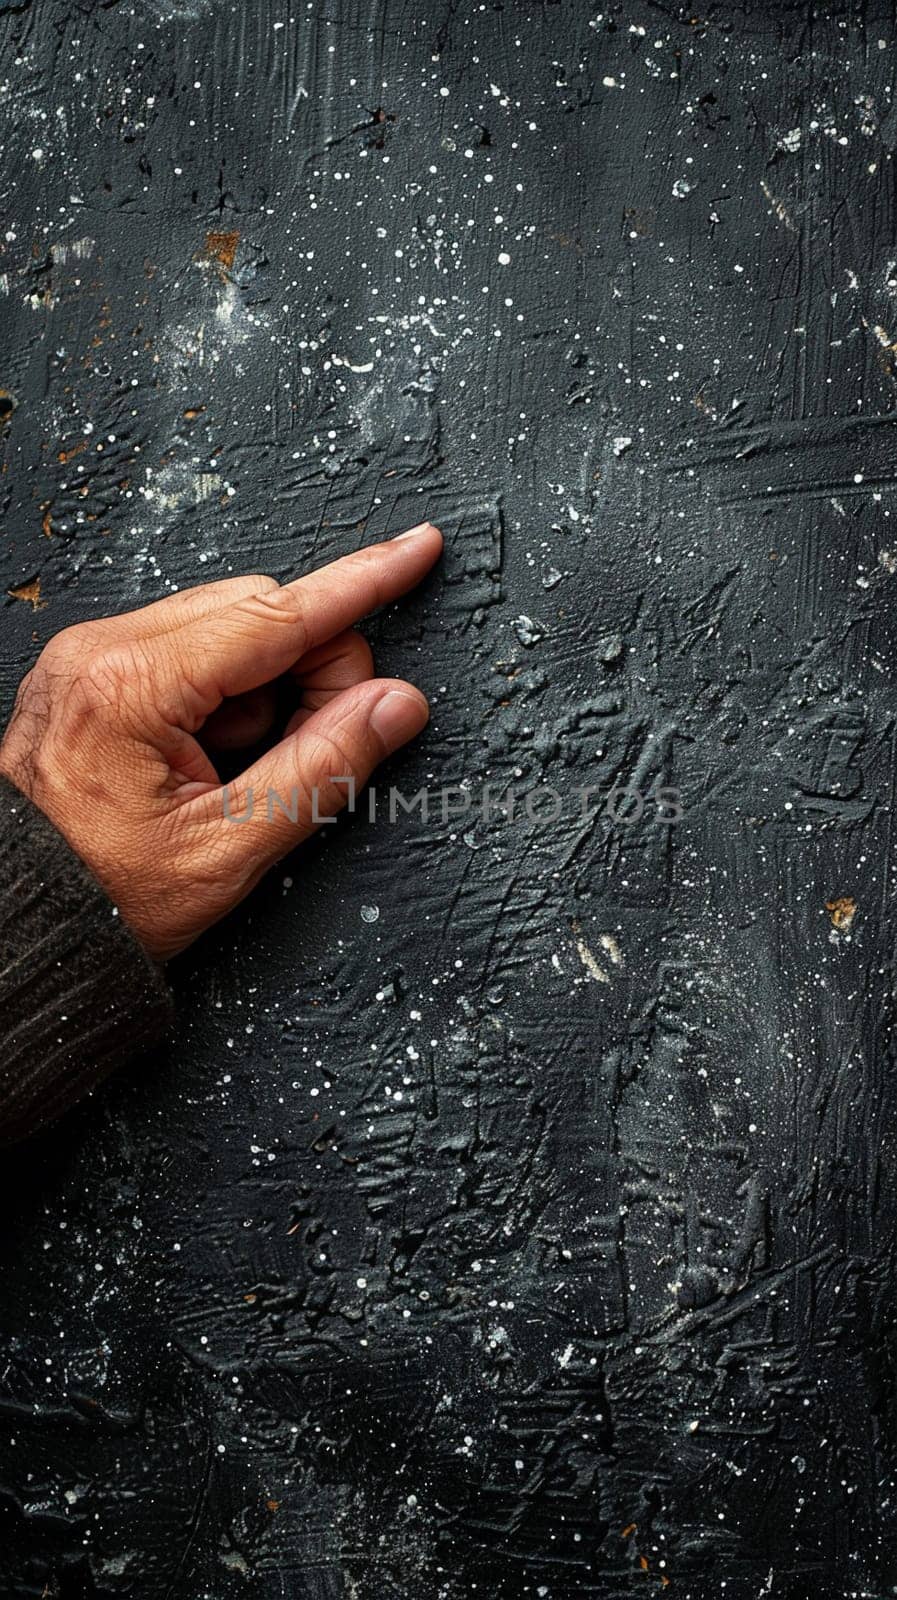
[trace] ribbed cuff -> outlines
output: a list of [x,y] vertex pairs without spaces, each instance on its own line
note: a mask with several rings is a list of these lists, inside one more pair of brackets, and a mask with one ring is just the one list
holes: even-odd
[[0,776],[0,1145],[9,1144],[53,1120],[123,1061],[159,1040],[173,1021],[173,1003],[161,971],[148,956],[81,859],[44,814],[13,785]]

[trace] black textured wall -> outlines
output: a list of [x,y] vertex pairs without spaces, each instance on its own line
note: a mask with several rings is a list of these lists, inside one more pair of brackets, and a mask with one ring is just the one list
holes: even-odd
[[[572,1600],[652,1595],[800,1600],[895,1594],[894,1089],[889,1033],[894,876],[897,367],[896,30],[892,5],[460,0],[9,0],[0,4],[2,689],[4,711],[39,645],[60,626],[234,571],[296,572],[428,516],[446,531],[446,560],[424,590],[368,629],[383,671],[416,677],[435,702],[431,729],[386,775],[406,791],[468,781],[472,810],[459,819],[346,820],[282,870],[180,965],[181,1038],[4,1165],[0,1390],[0,1575],[3,1595],[161,1600]],[[578,789],[678,787],[683,820],[581,815]],[[552,785],[564,802],[557,820],[480,814],[483,787]]]

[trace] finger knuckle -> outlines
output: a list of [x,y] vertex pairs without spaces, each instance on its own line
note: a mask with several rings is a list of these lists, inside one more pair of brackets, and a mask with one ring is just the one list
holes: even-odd
[[295,635],[296,656],[304,652],[309,632],[305,602],[296,590],[288,586],[280,586],[275,583],[273,587],[254,593],[241,603],[241,611],[254,621],[259,621],[268,626],[274,623],[292,629]]
[[240,580],[247,596],[257,594],[269,594],[280,589],[281,586],[276,579],[269,575],[263,574],[249,574]]
[[37,665],[42,670],[65,676],[74,675],[87,656],[90,648],[87,630],[81,625],[72,625],[61,630],[50,639],[41,652]]
[[316,736],[315,742],[309,752],[306,768],[306,780],[309,789],[317,792],[320,810],[339,809],[346,803],[347,793],[344,779],[356,775],[359,765],[357,753],[353,753],[350,744],[337,733],[328,734],[322,733]]
[[150,665],[140,647],[136,642],[106,647],[89,653],[84,661],[80,679],[83,698],[86,705],[93,713],[123,721],[140,706]]
[[130,666],[130,653],[117,647],[92,654],[84,663],[84,678],[87,695],[101,705],[117,703],[122,685],[128,680]]
[[355,553],[353,558],[365,575],[373,596],[371,610],[379,609],[385,598],[384,546],[373,545],[362,549]]
[[367,678],[373,675],[374,667],[373,653],[367,639],[361,634],[353,631],[348,637],[345,655],[358,676]]

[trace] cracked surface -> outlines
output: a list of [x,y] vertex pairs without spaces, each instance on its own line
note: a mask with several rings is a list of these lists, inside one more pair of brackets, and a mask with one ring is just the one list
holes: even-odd
[[[0,126],[8,178],[0,252],[0,418],[4,708],[40,644],[61,626],[238,572],[287,577],[427,517],[446,533],[446,560],[421,592],[367,626],[379,671],[420,681],[435,709],[425,737],[383,776],[374,825],[365,805],[284,866],[177,968],[183,1035],[176,1050],[120,1077],[53,1134],[5,1163],[0,1324],[0,1587],[11,1596],[349,1600],[606,1600],[665,1591],[692,1600],[874,1596],[894,1592],[894,1110],[890,1033],[893,876],[897,254],[893,248],[894,23],[886,6],[633,3],[516,5],[152,0],[91,6],[34,0],[0,7]],[[465,783],[446,816],[388,811],[390,782],[407,796]],[[584,788],[635,792],[630,820],[582,808]],[[657,786],[677,791],[682,820],[664,819]],[[513,820],[481,804],[518,787]]]

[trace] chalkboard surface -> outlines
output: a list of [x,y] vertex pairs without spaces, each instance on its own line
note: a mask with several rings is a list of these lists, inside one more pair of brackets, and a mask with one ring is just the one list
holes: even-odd
[[375,797],[277,870],[244,908],[176,965],[181,1027],[170,1048],[124,1072],[53,1132],[4,1158],[0,1306],[0,1591],[50,1600],[465,1600],[884,1596],[895,1593],[895,1091],[891,1044],[897,593],[897,262],[895,24],[891,5],[472,0],[9,0],[0,7],[0,497],[3,713],[41,644],[59,627],[235,572],[292,575],[428,517],[445,530],[445,560],[418,593],[367,625],[380,670],[418,680],[435,708],[428,732],[379,777]]

